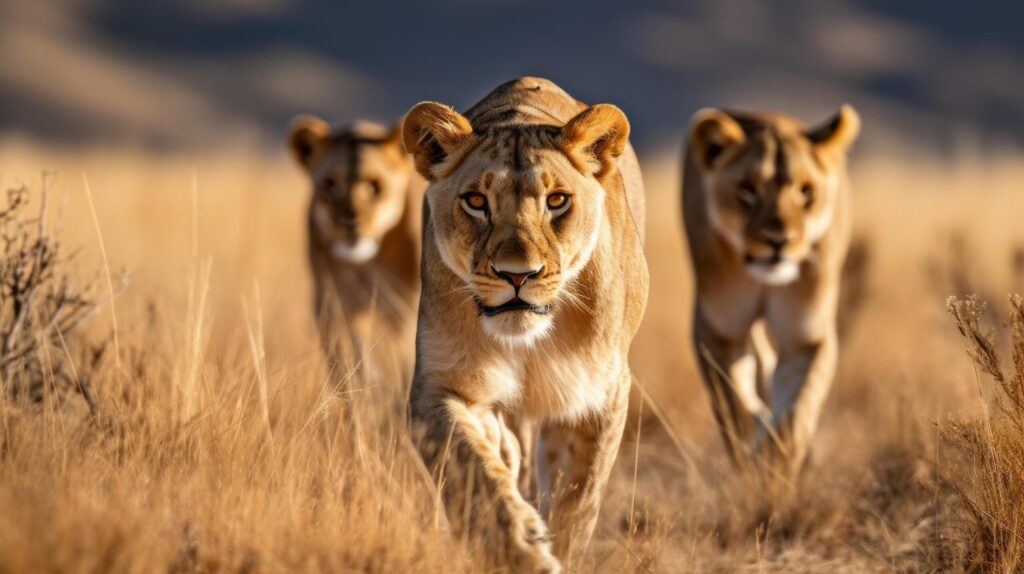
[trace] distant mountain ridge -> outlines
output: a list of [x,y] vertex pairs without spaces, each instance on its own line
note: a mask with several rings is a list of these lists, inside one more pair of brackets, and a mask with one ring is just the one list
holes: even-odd
[[962,132],[1024,144],[1024,36],[1019,31],[1024,3],[996,2],[970,6],[953,1],[915,2],[785,0],[771,5],[733,0],[694,3],[583,1],[565,2],[464,0],[439,3],[382,1],[350,3],[286,0],[169,1],[139,2],[52,0],[46,3],[0,0],[0,130],[50,139],[80,141],[127,139],[157,145],[213,145],[229,134],[274,141],[293,114],[309,111],[340,120],[363,115],[388,122],[422,99],[441,100],[465,108],[501,81],[526,73],[551,77],[583,100],[616,102],[629,114],[640,146],[678,138],[692,111],[706,104],[776,108],[816,122],[846,100],[867,112],[866,138],[881,141],[897,133],[939,148]]

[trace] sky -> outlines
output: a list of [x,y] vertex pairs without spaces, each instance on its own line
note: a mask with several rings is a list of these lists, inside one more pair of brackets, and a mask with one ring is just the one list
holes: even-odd
[[521,75],[545,75],[587,103],[610,102],[621,106],[633,123],[633,139],[641,149],[680,141],[689,117],[702,106],[768,109],[794,114],[810,123],[822,121],[847,101],[863,115],[867,145],[912,145],[944,150],[967,140],[993,145],[1024,144],[1024,34],[1020,34],[1024,3],[931,1],[709,0],[699,2],[575,0],[481,0],[332,2],[325,0],[151,0],[144,2],[101,0],[0,0],[0,133],[48,141],[83,143],[125,142],[148,146],[210,148],[244,140],[277,145],[293,115],[312,112],[339,124],[359,117],[394,122],[417,101],[434,99],[465,110],[498,84]]

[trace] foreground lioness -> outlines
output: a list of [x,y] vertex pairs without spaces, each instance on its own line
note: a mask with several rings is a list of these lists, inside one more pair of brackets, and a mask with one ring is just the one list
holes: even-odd
[[313,188],[309,209],[309,253],[315,288],[314,309],[319,319],[322,342],[331,360],[337,360],[336,353],[355,353],[364,360],[368,349],[384,340],[402,347],[401,340],[408,339],[410,348],[419,288],[418,278],[422,200],[426,182],[416,173],[410,156],[403,149],[399,125],[391,129],[368,122],[357,122],[335,131],[319,118],[303,116],[293,122],[288,144],[296,160],[307,171]]
[[752,455],[765,454],[790,474],[800,468],[816,428],[823,404],[831,385],[837,359],[836,314],[840,276],[849,241],[850,213],[845,154],[859,132],[859,118],[852,108],[844,105],[835,117],[818,128],[808,129],[792,118],[773,114],[744,114],[705,109],[696,114],[691,123],[684,178],[683,205],[685,227],[697,281],[694,334],[703,376],[711,392],[715,414],[734,458],[743,464]]
[[[629,125],[623,113],[612,105],[585,106],[545,79],[523,78],[498,87],[464,116],[439,103],[421,103],[407,114],[402,135],[419,171],[432,182],[427,192],[416,366],[410,400],[410,415],[423,436],[420,450],[441,485],[453,529],[461,532],[487,530],[493,551],[518,570],[558,571],[559,559],[572,562],[582,555],[594,530],[600,502],[622,436],[631,378],[626,356],[647,304],[648,274],[641,244],[644,212],[643,188],[637,161],[628,141]],[[551,530],[517,487],[522,473],[530,472],[531,426],[541,421],[536,472]]]

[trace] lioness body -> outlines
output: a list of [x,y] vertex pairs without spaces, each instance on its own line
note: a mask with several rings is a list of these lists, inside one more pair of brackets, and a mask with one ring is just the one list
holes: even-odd
[[858,132],[859,121],[851,108],[845,107],[831,123],[811,131],[792,118],[769,114],[743,114],[704,110],[694,117],[685,162],[683,208],[686,233],[697,282],[693,336],[704,378],[711,392],[715,414],[734,459],[742,463],[767,450],[773,460],[783,462],[791,473],[800,467],[805,457],[833,378],[837,355],[835,322],[841,272],[850,239],[850,205],[844,155]]
[[[431,470],[446,473],[443,486],[452,525],[463,530],[486,525],[488,518],[463,519],[466,487],[494,504],[503,557],[520,569],[557,571],[543,518],[523,497],[524,475],[532,472],[533,429],[540,428],[537,476],[543,508],[550,513],[551,540],[559,559],[579,559],[593,533],[602,494],[622,436],[631,379],[626,355],[646,306],[648,275],[641,244],[643,188],[636,158],[628,144],[628,122],[611,105],[586,108],[548,80],[523,78],[499,87],[464,116],[438,104],[422,104],[408,114],[404,127],[406,146],[415,153],[419,169],[434,182],[427,193],[416,369],[410,399],[410,415],[425,434],[420,447]],[[500,311],[510,301],[532,306],[533,310]],[[517,287],[509,276],[530,277]],[[563,477],[554,497],[555,476]],[[474,465],[484,471],[473,476]]]
[[314,280],[314,311],[318,317],[323,345],[332,361],[339,359],[338,352],[356,360],[369,360],[368,353],[379,345],[384,353],[400,353],[411,346],[419,288],[419,262],[423,192],[427,184],[416,172],[401,143],[399,131],[368,122],[356,122],[335,131],[317,118],[303,117],[294,123],[289,143],[298,162],[307,170],[312,186],[308,218],[308,252]]

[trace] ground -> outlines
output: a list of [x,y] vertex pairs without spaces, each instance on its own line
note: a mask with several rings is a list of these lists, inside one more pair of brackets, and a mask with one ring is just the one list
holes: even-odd
[[[129,286],[115,301],[117,345],[91,373],[100,407],[95,420],[77,420],[63,409],[0,405],[0,572],[45,571],[477,571],[484,552],[444,537],[434,497],[408,444],[403,412],[404,386],[367,381],[355,367],[326,373],[316,340],[305,258],[304,215],[307,191],[300,172],[281,154],[242,145],[214,154],[157,153],[127,148],[67,149],[11,141],[0,145],[0,184],[40,187],[42,169],[59,172],[51,197],[61,206],[64,240],[83,249],[75,264],[83,277],[103,267],[97,224],[112,275],[128,274]],[[974,369],[944,305],[948,294],[982,293],[1003,316],[1007,294],[1024,279],[1024,230],[1017,224],[1024,202],[1016,191],[1024,173],[1021,158],[962,153],[955,157],[856,155],[852,166],[857,239],[845,286],[840,367],[808,468],[794,491],[766,492],[736,477],[717,435],[688,342],[692,278],[684,253],[678,203],[677,149],[644,160],[649,202],[647,248],[652,276],[650,308],[631,355],[637,382],[626,436],[587,561],[594,571],[929,571],[961,566],[964,517],[949,479],[961,456],[939,436],[948,420],[977,415],[994,390]],[[110,306],[94,319],[85,335],[99,341],[116,332]],[[90,213],[84,175],[95,203],[96,221]]]

